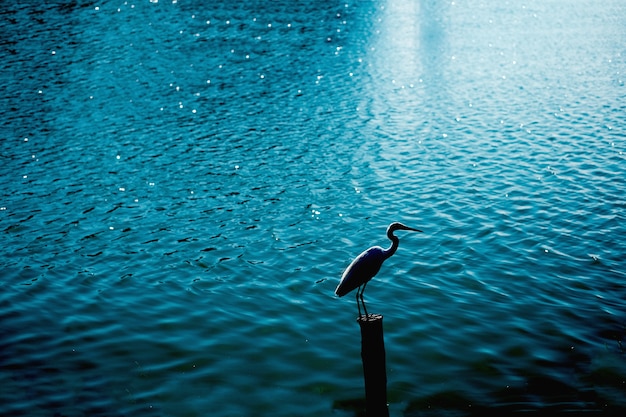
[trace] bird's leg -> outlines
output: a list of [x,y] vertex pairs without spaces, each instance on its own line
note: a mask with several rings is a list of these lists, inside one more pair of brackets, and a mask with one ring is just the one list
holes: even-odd
[[359,295],[360,287],[358,287],[356,293],[356,299],[358,310],[358,316],[360,319],[361,315],[361,312],[359,302]]
[[369,315],[366,308],[365,302],[363,300],[363,296],[361,292],[361,303],[362,303],[365,314],[364,315],[366,321],[369,320]]
[[363,295],[367,282],[362,286],[360,293],[360,299],[364,309],[365,313],[365,316],[366,322],[369,318],[369,316],[366,309],[365,303],[363,299]]

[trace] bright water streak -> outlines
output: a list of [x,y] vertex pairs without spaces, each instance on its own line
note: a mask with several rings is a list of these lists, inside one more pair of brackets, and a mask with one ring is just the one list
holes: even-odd
[[384,314],[391,415],[483,412],[486,407],[502,410],[599,411],[625,408],[625,268],[626,9],[622,1],[437,2],[433,1],[320,2],[137,0],[3,6],[0,148],[0,270],[0,413],[4,415],[274,416],[352,414],[364,398],[354,298],[337,299],[332,294],[344,267],[365,247],[385,243],[384,230],[392,220],[425,230],[421,235],[402,234],[399,248],[365,292],[370,311]]

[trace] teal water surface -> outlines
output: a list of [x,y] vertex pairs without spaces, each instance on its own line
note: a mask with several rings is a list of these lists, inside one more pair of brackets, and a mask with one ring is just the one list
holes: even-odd
[[369,311],[384,315],[390,415],[484,415],[486,411],[621,414],[626,407],[626,268],[626,87],[626,3],[582,1],[308,1],[78,0],[41,3],[2,2],[0,165],[0,415],[20,416],[354,416],[362,410],[364,397],[357,312],[353,295],[337,299],[333,293],[344,268],[367,246],[388,244],[384,230],[394,220],[424,230],[421,234],[400,233],[400,248],[368,286],[365,296]]

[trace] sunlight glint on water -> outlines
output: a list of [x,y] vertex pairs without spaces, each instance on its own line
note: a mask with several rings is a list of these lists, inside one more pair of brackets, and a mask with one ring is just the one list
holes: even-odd
[[384,314],[390,415],[484,415],[487,411],[622,412],[626,404],[624,244],[625,13],[622,2],[444,2],[208,2],[157,1],[6,5],[1,12],[6,41],[2,50],[0,149],[1,169],[0,415],[120,415],[356,415],[364,400],[355,297],[335,298],[333,292],[344,268],[363,248],[386,244],[385,229],[392,220],[425,230],[422,235],[400,234],[401,246],[367,288],[368,311]]

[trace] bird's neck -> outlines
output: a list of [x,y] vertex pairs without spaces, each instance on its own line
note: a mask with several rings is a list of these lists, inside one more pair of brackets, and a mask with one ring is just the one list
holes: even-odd
[[391,246],[387,249],[385,251],[386,258],[390,257],[395,253],[398,248],[399,244],[399,240],[397,237],[392,234],[388,234],[388,238],[392,241]]

